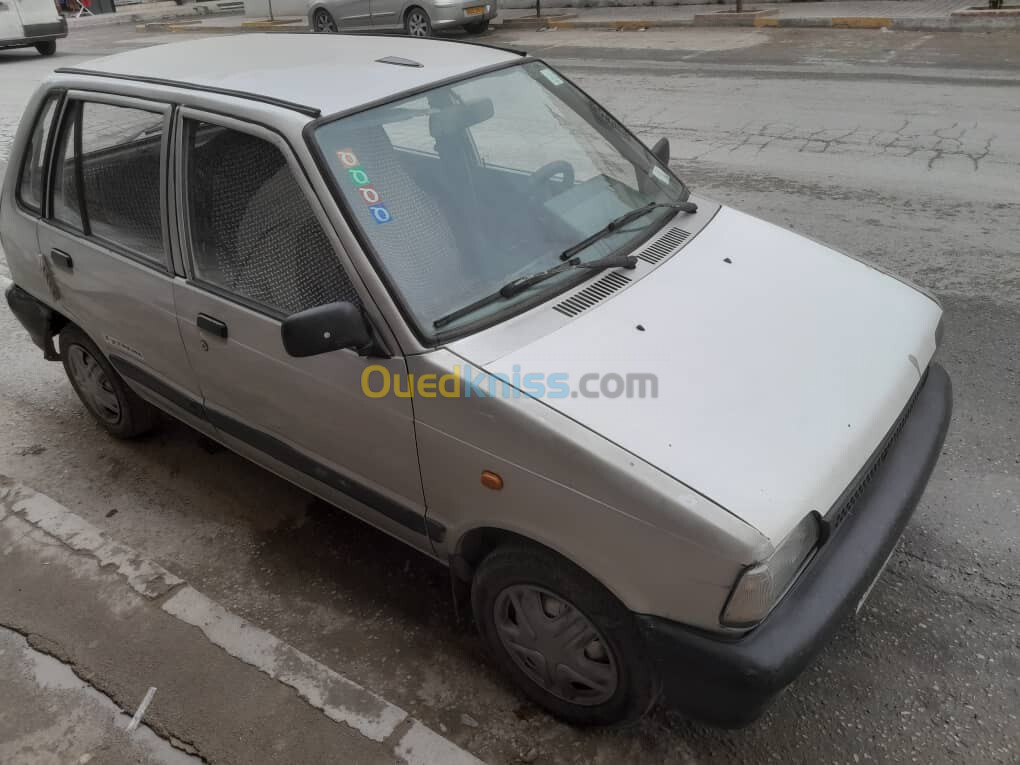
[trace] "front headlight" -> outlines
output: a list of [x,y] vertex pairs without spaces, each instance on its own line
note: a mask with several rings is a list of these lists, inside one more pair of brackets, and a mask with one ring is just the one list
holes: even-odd
[[819,523],[816,515],[812,513],[807,516],[786,538],[768,559],[746,569],[738,579],[723,610],[721,621],[726,627],[750,627],[761,621],[781,599],[816,546],[819,538]]

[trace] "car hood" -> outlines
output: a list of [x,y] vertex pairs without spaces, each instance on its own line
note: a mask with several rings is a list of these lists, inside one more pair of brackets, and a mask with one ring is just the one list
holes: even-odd
[[[728,509],[771,539],[778,542],[810,510],[825,514],[878,446],[910,398],[934,352],[941,310],[935,301],[909,285],[813,241],[731,209],[722,208],[710,224],[676,254],[628,286],[548,334],[484,364],[487,372],[520,381],[526,374],[543,374],[549,385],[540,400]],[[590,391],[613,393],[619,386],[613,375],[636,375],[655,375],[658,395],[640,397],[636,382],[630,396],[588,395]],[[554,373],[568,381],[569,393],[551,383]]]

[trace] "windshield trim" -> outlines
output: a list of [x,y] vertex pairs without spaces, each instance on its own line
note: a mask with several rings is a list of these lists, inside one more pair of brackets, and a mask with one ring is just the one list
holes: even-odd
[[[587,280],[592,274],[581,274],[558,285],[559,290],[539,289],[534,297],[516,302],[477,321],[468,323],[447,332],[427,331],[418,321],[385,268],[366,232],[356,218],[341,188],[315,135],[318,128],[344,118],[494,72],[534,63],[550,66],[542,59],[526,55],[519,58],[481,68],[402,91],[309,121],[302,129],[302,136],[318,171],[342,216],[410,332],[423,348],[433,349],[500,323],[513,316],[522,314]],[[611,118],[619,129],[643,148],[656,164],[670,174],[681,186],[680,201],[689,200],[690,189],[668,166],[661,163],[642,141],[599,102],[564,74],[556,70],[559,75]],[[664,215],[660,221],[648,225],[641,233],[616,250],[613,254],[632,252],[661,230],[676,214]]]

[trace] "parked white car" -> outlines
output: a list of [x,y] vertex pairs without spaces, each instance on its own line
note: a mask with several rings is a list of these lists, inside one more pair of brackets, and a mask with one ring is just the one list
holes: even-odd
[[57,12],[55,3],[51,0],[0,0],[0,49],[10,48],[33,47],[43,56],[53,55],[56,50],[56,40],[67,36],[67,23],[65,18]]
[[132,51],[53,73],[32,99],[16,137],[0,200],[0,235],[13,278],[6,300],[48,360],[61,360],[83,404],[114,437],[137,436],[155,425],[157,408],[448,566],[455,594],[467,603],[493,656],[532,700],[570,723],[607,723],[639,717],[662,693],[683,711],[723,725],[748,723],[804,668],[866,597],[908,522],[940,453],[951,413],[951,382],[935,358],[943,314],[936,298],[880,269],[697,194],[671,169],[665,140],[650,150],[595,101],[541,59],[485,46],[393,37],[270,34],[187,42]]

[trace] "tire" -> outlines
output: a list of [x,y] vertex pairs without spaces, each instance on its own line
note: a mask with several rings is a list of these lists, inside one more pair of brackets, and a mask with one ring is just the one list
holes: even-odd
[[157,421],[157,410],[131,390],[90,338],[77,326],[68,324],[60,332],[59,339],[61,358],[66,374],[79,398],[93,417],[113,436],[124,439],[134,438],[151,430]]
[[432,28],[431,21],[426,11],[416,6],[409,9],[405,15],[404,26],[406,34],[410,36],[423,38],[432,36]]
[[57,46],[55,39],[41,42],[35,44],[35,47],[39,54],[45,57],[51,56],[55,54]]
[[313,30],[317,33],[329,34],[339,32],[338,27],[332,15],[325,8],[318,8],[313,15]]
[[486,32],[489,28],[489,20],[482,20],[484,21],[473,22],[465,25],[465,30],[471,34],[481,34]]
[[[577,725],[603,725],[631,722],[643,716],[656,701],[659,689],[632,613],[594,578],[557,554],[539,546],[515,543],[497,548],[482,561],[472,581],[472,609],[479,632],[498,662],[531,700],[565,722]],[[560,644],[547,651],[542,648],[543,639],[547,649],[550,641]],[[555,666],[553,674],[545,670],[550,664]],[[563,634],[575,636],[564,640]]]

